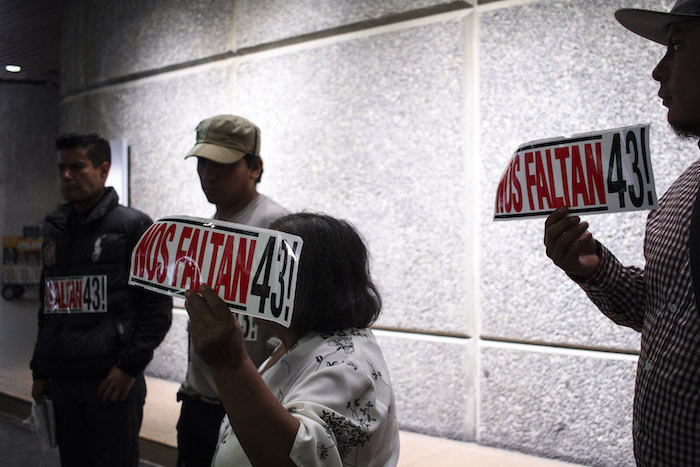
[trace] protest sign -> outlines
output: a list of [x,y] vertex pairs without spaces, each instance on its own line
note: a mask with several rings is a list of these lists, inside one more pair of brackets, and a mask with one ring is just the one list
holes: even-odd
[[496,194],[494,220],[505,220],[548,215],[560,206],[567,206],[570,213],[595,213],[628,211],[657,208],[657,200],[649,150],[649,124],[600,131],[573,136],[569,139],[557,138],[527,143],[517,149],[501,177]]
[[107,275],[85,275],[83,276],[55,277],[45,279],[44,287],[44,313],[107,313]]
[[[152,225],[142,236],[132,252],[129,284],[167,295],[182,296],[187,289],[198,291],[201,283],[209,285],[233,311],[240,313],[239,321],[252,329],[252,322],[241,315],[273,321],[286,327],[290,326],[293,314],[298,262],[304,241],[297,236],[281,232],[216,220],[182,216],[162,218]],[[243,326],[248,338],[251,333]]]

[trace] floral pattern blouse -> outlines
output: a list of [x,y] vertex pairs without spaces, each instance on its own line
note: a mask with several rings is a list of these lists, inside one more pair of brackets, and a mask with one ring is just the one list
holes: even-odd
[[[263,380],[282,405],[299,420],[300,424],[289,458],[299,466],[321,466],[325,467],[346,466],[396,466],[399,455],[399,431],[396,417],[394,396],[384,357],[370,329],[349,329],[329,334],[311,334],[302,338],[274,365],[262,374]],[[247,466],[251,465],[225,416],[220,433],[220,439],[212,466]]]

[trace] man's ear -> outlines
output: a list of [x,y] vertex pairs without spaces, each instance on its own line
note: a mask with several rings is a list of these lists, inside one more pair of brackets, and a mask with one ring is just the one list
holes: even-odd
[[262,158],[258,157],[253,164],[253,167],[250,168],[251,172],[251,177],[254,181],[255,180],[259,177],[262,171],[263,166],[263,162]]
[[108,176],[109,172],[111,166],[109,162],[104,161],[98,168],[98,170],[100,174],[100,179],[101,179],[103,183],[105,183]]

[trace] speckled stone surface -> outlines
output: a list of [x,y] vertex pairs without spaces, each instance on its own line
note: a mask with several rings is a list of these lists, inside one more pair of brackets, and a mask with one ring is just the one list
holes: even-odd
[[187,329],[188,317],[186,312],[183,308],[175,307],[173,311],[171,328],[163,341],[154,353],[153,359],[145,371],[147,375],[178,382],[184,381],[186,375],[188,358],[188,336]]
[[384,0],[380,1],[348,0],[338,0],[331,2],[320,0],[234,0],[234,29],[236,48],[249,47],[365,21],[376,20],[420,9],[440,6],[452,3],[459,3],[461,7],[469,7],[474,2],[446,0]]
[[481,351],[480,414],[478,440],[482,444],[593,466],[635,466],[632,443],[632,406],[636,362],[634,358],[598,358],[587,355],[528,351],[482,346]]
[[145,212],[155,219],[168,215],[183,214],[210,218],[215,211],[202,192],[196,169],[196,160],[183,158],[195,143],[195,128],[202,119],[222,113],[232,113],[227,88],[231,73],[230,66],[217,65],[193,72],[174,74],[167,77],[143,81],[123,86],[112,87],[63,102],[61,110],[61,126],[64,131],[80,128],[84,131],[95,131],[107,138],[126,138],[130,148],[130,189],[132,206]]
[[438,338],[425,338],[420,336],[382,331],[375,331],[375,335],[388,365],[395,394],[400,429],[459,440],[474,440],[476,429],[476,414],[475,352],[473,339]]
[[56,154],[54,142],[58,132],[58,91],[50,85],[41,85],[10,83],[0,83],[0,120],[2,127],[0,134],[0,212],[0,235],[22,235],[22,226],[38,225],[47,213],[53,210],[62,200],[58,187],[58,179],[56,169]]
[[264,161],[277,171],[263,176],[269,193],[293,210],[310,209],[345,218],[354,223],[367,240],[373,260],[373,273],[385,297],[385,312],[379,323],[384,326],[460,334],[469,333],[472,311],[467,309],[471,285],[465,279],[465,265],[476,257],[471,248],[470,233],[475,226],[466,218],[467,190],[464,181],[470,171],[478,170],[462,155],[463,107],[461,100],[465,63],[463,42],[465,19],[457,19],[269,57],[265,56],[241,61],[237,69],[234,106],[262,127]]
[[67,0],[63,2],[62,11],[60,47],[61,52],[60,69],[60,86],[62,94],[65,94],[71,90],[82,88],[85,84],[85,74],[86,64],[83,58],[85,54],[84,49],[85,44],[84,39],[84,25],[82,9],[86,3],[79,0]]
[[[688,164],[698,156],[696,143],[679,141],[670,131],[665,121],[666,113],[657,96],[658,86],[651,78],[651,71],[665,51],[663,47],[641,38],[623,28],[613,17],[617,7],[637,7],[663,10],[669,8],[658,1],[629,1],[578,0],[536,2],[480,13],[480,53],[481,173],[481,313],[482,335],[517,340],[564,343],[577,346],[639,349],[639,339],[635,332],[617,326],[599,313],[581,290],[546,257],[543,245],[544,218],[493,223],[493,201],[501,174],[519,144],[532,140],[650,122],[651,155],[658,194],[663,193]],[[581,216],[590,222],[593,235],[612,250],[624,264],[643,265],[642,245],[646,212]]]
[[76,54],[83,60],[71,60],[62,67],[62,85],[64,92],[117,77],[164,67],[215,55],[231,50],[233,13],[231,0],[192,1],[188,0],[153,0],[145,2],[136,0],[101,0],[93,2],[72,0],[67,2],[65,16],[68,27],[64,27],[62,49],[64,54]]

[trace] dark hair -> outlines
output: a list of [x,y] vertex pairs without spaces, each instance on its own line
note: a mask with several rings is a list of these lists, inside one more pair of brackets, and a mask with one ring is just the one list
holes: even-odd
[[76,147],[87,148],[87,154],[95,168],[99,166],[104,162],[111,163],[111,152],[109,144],[105,139],[93,133],[89,134],[82,134],[69,133],[59,136],[56,140],[56,148],[57,150],[78,148]]
[[291,327],[300,337],[310,332],[328,332],[349,328],[367,328],[378,318],[381,311],[382,301],[378,290],[370,277],[368,252],[360,236],[349,222],[322,214],[306,213],[297,213],[281,217],[272,223],[270,228],[300,236],[304,241],[298,268],[295,308]]
[[[258,162],[262,160],[260,156],[258,156],[251,154],[245,154],[244,158],[247,166],[250,169],[254,169],[256,166]],[[255,184],[260,183],[263,172],[263,169],[261,165],[259,177],[255,180]]]

